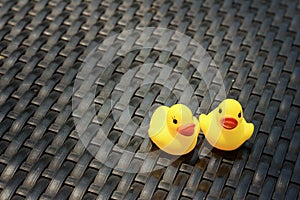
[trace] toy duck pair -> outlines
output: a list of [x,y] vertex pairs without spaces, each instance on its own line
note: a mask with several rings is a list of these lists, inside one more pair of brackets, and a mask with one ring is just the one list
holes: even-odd
[[242,108],[239,102],[233,99],[226,99],[216,108],[207,115],[201,114],[198,121],[196,117],[193,116],[191,110],[186,106],[182,104],[176,104],[171,107],[161,106],[156,109],[152,116],[148,133],[151,139],[159,148],[168,153],[174,155],[181,155],[186,154],[193,150],[196,144],[200,129],[202,130],[208,142],[213,146],[219,149],[228,151],[236,149],[249,139],[253,133],[254,129],[254,125],[251,123],[247,123],[243,116]]

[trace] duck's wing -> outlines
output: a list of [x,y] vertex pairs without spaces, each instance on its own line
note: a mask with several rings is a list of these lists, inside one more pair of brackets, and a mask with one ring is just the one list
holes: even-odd
[[152,137],[156,135],[162,131],[166,125],[166,123],[167,113],[169,108],[166,106],[159,106],[154,112],[151,118],[150,123],[149,129],[148,132],[149,136]]
[[244,126],[245,138],[246,140],[250,139],[250,138],[252,135],[254,131],[254,127],[253,123],[247,123],[245,120],[244,123],[245,121]]
[[199,122],[200,128],[203,132],[204,133],[206,133],[210,124],[208,115],[202,114],[200,114],[199,118]]

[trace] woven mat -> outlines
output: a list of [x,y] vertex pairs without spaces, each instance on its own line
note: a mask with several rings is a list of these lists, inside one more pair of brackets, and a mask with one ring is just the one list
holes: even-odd
[[[300,197],[300,122],[299,118],[300,102],[300,3],[296,1],[240,1],[180,0],[170,1],[150,0],[126,1],[75,0],[71,1],[47,0],[0,0],[0,178],[0,199],[203,199],[296,199]],[[243,106],[245,119],[254,123],[255,131],[251,139],[235,151],[229,152],[212,149],[202,154],[200,150],[205,137],[200,133],[197,146],[191,153],[176,157],[164,154],[148,139],[147,130],[151,114],[156,106],[186,103],[196,117],[212,110],[223,98],[233,98],[239,100]]]

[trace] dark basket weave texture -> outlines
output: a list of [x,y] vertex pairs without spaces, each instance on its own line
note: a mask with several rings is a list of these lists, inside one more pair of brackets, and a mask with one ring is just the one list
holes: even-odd
[[[0,0],[0,189],[0,199],[184,199],[300,199],[300,181],[300,45],[300,2],[296,0],[253,1],[225,0],[161,0],[113,0]],[[110,37],[131,29],[140,30],[144,27],[159,27],[177,31],[199,42],[211,57],[223,78],[226,96],[238,100],[243,106],[245,118],[255,124],[255,131],[251,139],[235,151],[227,152],[214,149],[204,157],[199,157],[200,147],[204,137],[200,134],[196,148],[190,153],[182,156],[168,164],[168,158],[148,157],[136,157],[113,148],[104,142],[90,144],[92,148],[100,148],[99,154],[106,162],[101,162],[86,147],[81,140],[76,128],[75,118],[79,118],[81,127],[93,120],[86,109],[91,102],[89,94],[78,93],[78,88],[74,87],[79,70],[92,49]],[[104,52],[113,57],[130,46],[130,41],[143,41],[151,48],[131,51],[123,56],[119,56],[109,66],[99,67],[105,75],[97,82],[95,102],[101,127],[106,130],[107,140],[131,152],[144,152],[158,149],[149,139],[141,136],[146,134],[147,129],[140,130],[134,125],[146,123],[153,105],[172,105],[184,99],[187,94],[180,79],[183,75],[193,90],[193,101],[188,105],[196,117],[213,109],[217,102],[211,103],[201,75],[188,64],[196,60],[193,49],[185,48],[184,44],[176,48],[181,39],[172,37],[162,39],[157,32],[144,40],[139,34],[134,34],[122,44],[108,44]],[[217,89],[214,71],[204,68],[205,80]],[[160,52],[158,45],[169,47],[187,56],[185,60],[169,52]],[[107,100],[118,95],[122,96],[113,113],[107,106]],[[146,173],[134,173],[118,170],[115,166],[147,169]],[[85,103],[77,105],[80,111],[74,112],[73,95],[84,98]],[[172,67],[171,72],[160,66],[139,67],[146,63],[163,63]],[[143,83],[143,81],[153,81],[151,85],[130,90],[131,83]],[[126,135],[114,122],[114,116],[132,135]],[[128,76],[129,69],[137,69],[137,76]],[[130,107],[130,115],[123,116],[121,111]],[[88,137],[97,131],[90,125]],[[159,82],[164,78],[170,91]]]

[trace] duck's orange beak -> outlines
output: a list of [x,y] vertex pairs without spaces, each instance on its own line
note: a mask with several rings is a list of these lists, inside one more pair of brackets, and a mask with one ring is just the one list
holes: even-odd
[[238,121],[234,118],[230,117],[226,117],[221,119],[221,123],[222,127],[229,130],[233,129],[238,125]]
[[187,125],[180,126],[177,130],[177,132],[181,134],[182,135],[186,136],[190,136],[193,135],[195,126],[195,124],[185,124]]

